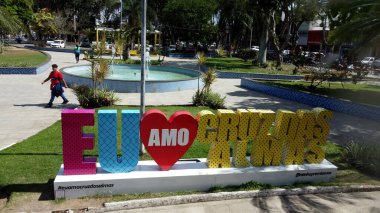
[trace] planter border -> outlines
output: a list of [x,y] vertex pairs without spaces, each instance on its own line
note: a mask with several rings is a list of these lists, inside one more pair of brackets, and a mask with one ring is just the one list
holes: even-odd
[[313,107],[322,107],[330,110],[368,119],[370,120],[379,121],[380,119],[380,107],[372,106],[353,102],[346,100],[329,97],[296,90],[273,85],[271,85],[253,80],[243,78],[241,81],[241,87],[252,90],[264,93],[270,95],[305,104],[309,105]]
[[[43,73],[45,71],[50,67],[51,63],[51,56],[47,53],[37,50],[31,49],[34,51],[40,52],[48,57],[45,61],[35,67],[0,67],[0,75],[4,74],[9,75],[30,75]],[[30,49],[28,48],[27,48],[25,49]]]

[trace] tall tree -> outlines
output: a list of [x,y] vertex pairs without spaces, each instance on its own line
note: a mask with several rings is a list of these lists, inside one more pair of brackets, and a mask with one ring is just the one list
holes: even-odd
[[[30,22],[32,19],[33,12],[32,8],[33,4],[33,0],[2,0],[0,3],[1,12],[3,17],[7,17],[3,20],[3,24],[8,21],[8,25],[12,25],[11,28],[18,27],[17,31],[23,30],[23,31],[28,33],[30,34],[29,26]],[[8,29],[10,29],[9,26]]]
[[22,29],[21,25],[21,21],[19,20],[17,16],[11,14],[6,8],[2,7],[0,7],[0,35],[1,37],[9,34],[14,34],[18,32],[18,31]]
[[48,35],[48,36],[57,34],[57,28],[55,24],[55,16],[50,12],[46,9],[42,9],[40,10],[34,14],[33,19],[31,24],[34,31],[36,31],[37,34],[40,40],[42,37],[43,36]]
[[247,42],[250,38],[255,18],[255,14],[253,6],[252,1],[246,0],[238,0],[234,1],[226,0],[219,0],[219,10],[217,14],[218,19],[219,35],[219,44],[223,43],[229,46],[230,45],[237,48],[245,47],[249,46]]
[[318,0],[284,0],[279,3],[279,7],[276,13],[271,17],[272,21],[270,30],[272,39],[276,54],[276,66],[280,68],[282,61],[283,50],[286,48],[290,48],[292,51],[294,53],[298,43],[298,32],[300,27],[303,22],[308,21],[314,21],[320,9]]
[[212,23],[213,14],[214,15],[218,5],[216,0],[194,0],[188,1],[168,0],[168,1],[164,9],[163,8],[164,18],[165,30],[169,32],[172,41],[179,39],[186,41],[191,41],[193,42],[198,41],[206,43],[210,40],[210,36],[215,35],[215,27]]
[[259,19],[260,17],[260,27],[261,31],[260,40],[260,47],[258,57],[258,61],[261,65],[262,64],[266,63],[267,50],[269,42],[270,36],[269,34],[271,26],[271,19],[272,21],[276,11],[278,9],[281,1],[279,0],[256,0],[256,4],[255,7],[257,11],[258,14],[260,14]]

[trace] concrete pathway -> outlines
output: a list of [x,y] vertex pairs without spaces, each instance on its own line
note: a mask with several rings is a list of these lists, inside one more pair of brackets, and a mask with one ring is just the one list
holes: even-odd
[[[50,98],[50,85],[48,81],[43,85],[40,84],[44,79],[48,77],[50,69],[39,75],[0,75],[1,94],[0,97],[0,150],[8,146],[21,141],[35,134],[49,126],[60,119],[60,112],[62,108],[75,108],[78,104],[74,95],[69,88],[65,93],[70,102],[66,105],[61,105],[62,99],[58,97],[54,102],[54,106],[50,109],[44,108]],[[59,67],[76,65],[74,57],[74,54],[64,54],[53,52],[48,52],[52,57],[52,63],[56,63]],[[80,64],[85,64],[85,61],[81,61]]]
[[337,213],[344,213],[348,212],[352,213],[371,212],[380,212],[380,192],[362,192],[360,193],[326,194],[305,195],[299,196],[283,196],[267,197],[248,199],[230,200],[210,202],[167,206],[139,209],[120,211],[116,212],[123,213],[194,213],[230,213],[253,212],[306,212]]

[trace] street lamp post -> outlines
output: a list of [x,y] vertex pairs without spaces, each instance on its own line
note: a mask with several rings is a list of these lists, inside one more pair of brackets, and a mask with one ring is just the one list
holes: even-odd
[[123,6],[122,8],[123,4],[123,2],[124,1],[120,0],[120,31],[121,33],[122,25],[122,12]]
[[[141,0],[141,6],[142,6],[141,10],[142,14],[141,25],[141,78],[140,103],[140,113],[141,117],[144,114],[145,110],[145,84],[146,56],[146,20],[147,4],[147,0]],[[145,153],[145,149],[142,143],[140,143],[140,155],[144,153]]]

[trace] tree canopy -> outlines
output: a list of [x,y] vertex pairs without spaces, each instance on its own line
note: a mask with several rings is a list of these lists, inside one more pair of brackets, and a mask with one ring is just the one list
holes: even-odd
[[355,43],[357,48],[380,47],[380,0],[358,0],[354,1],[334,0],[329,3],[330,11],[329,16],[331,17],[333,30],[329,40],[339,43]]

